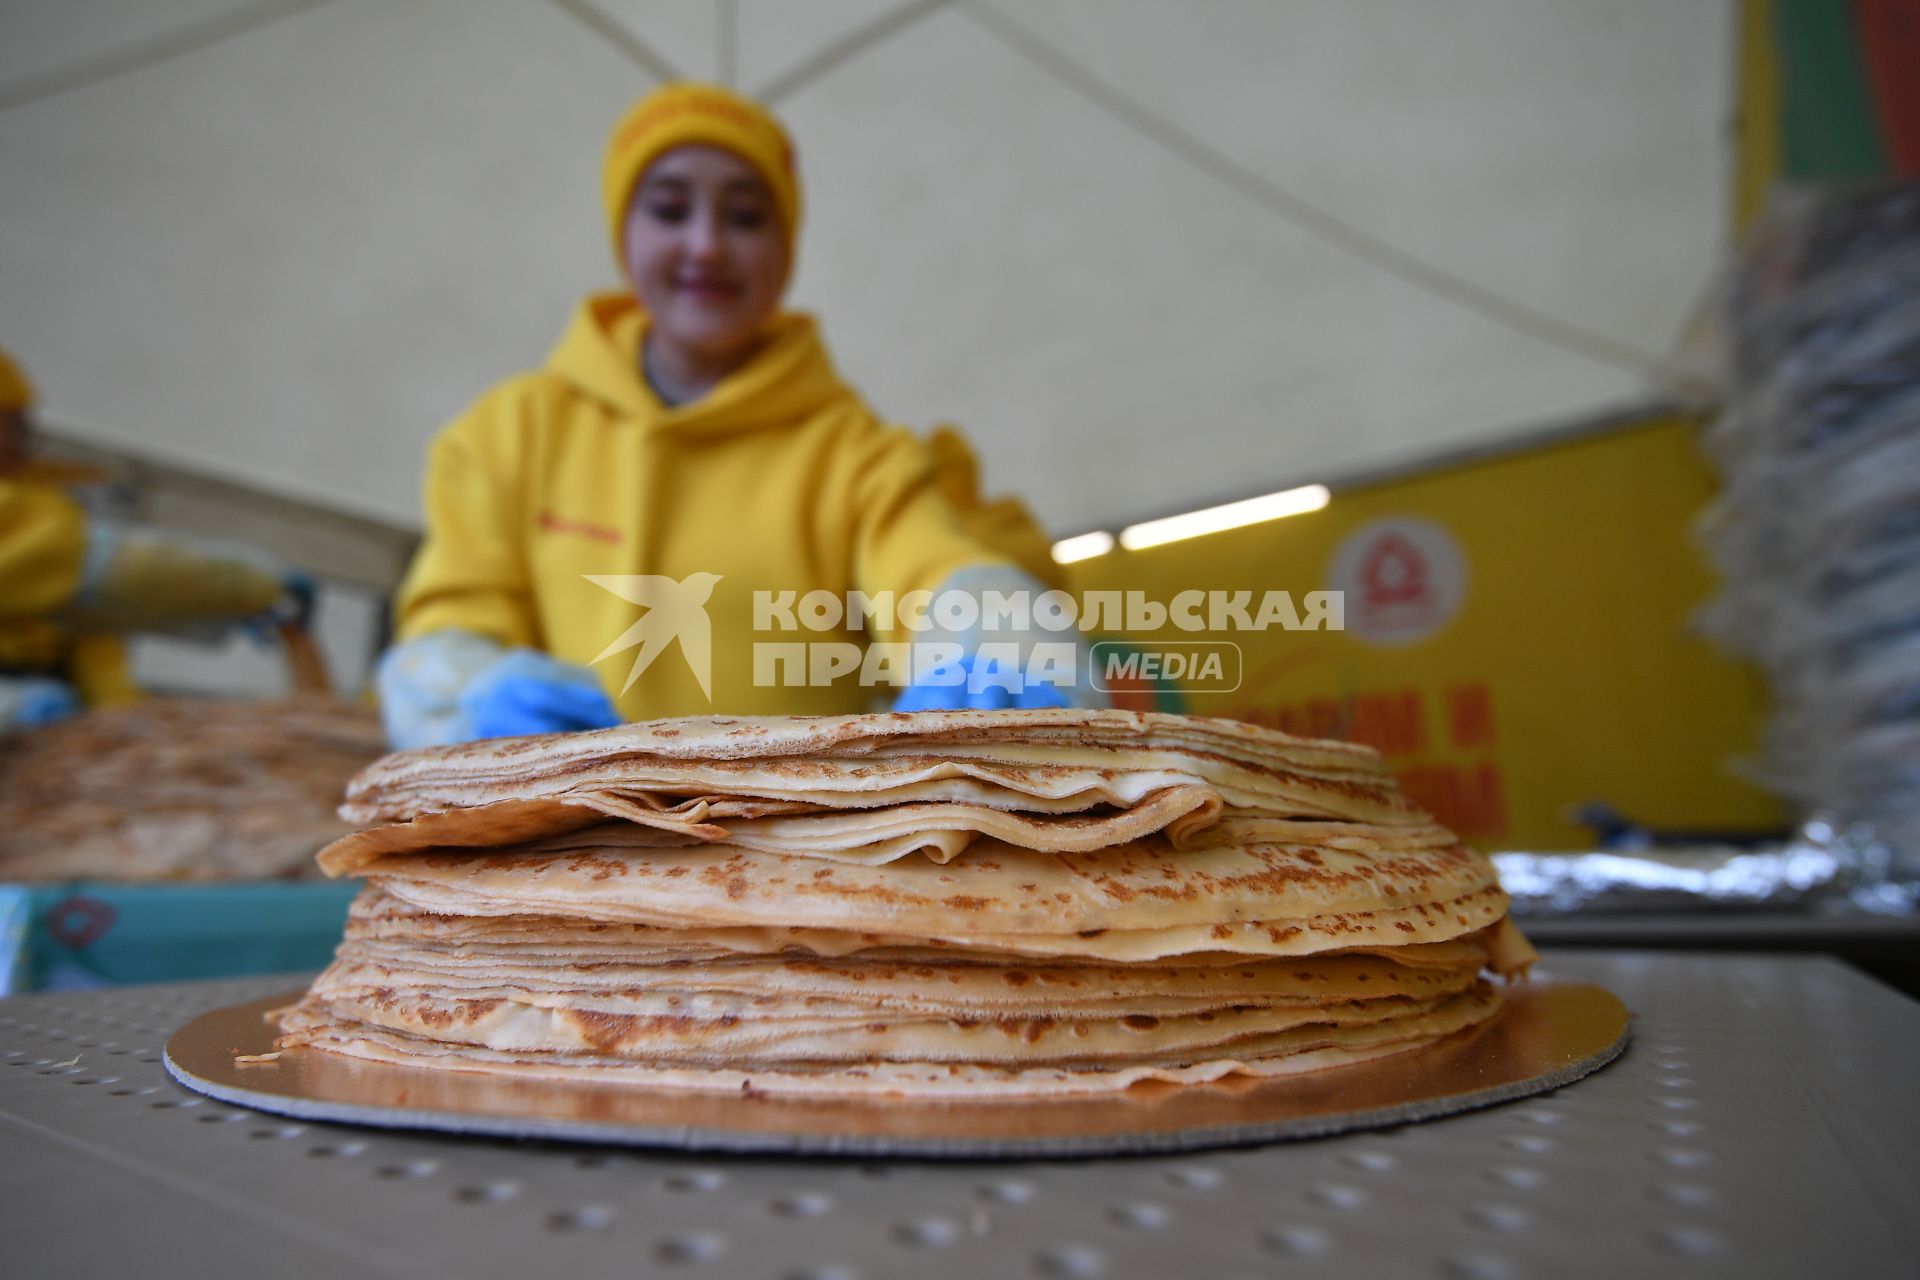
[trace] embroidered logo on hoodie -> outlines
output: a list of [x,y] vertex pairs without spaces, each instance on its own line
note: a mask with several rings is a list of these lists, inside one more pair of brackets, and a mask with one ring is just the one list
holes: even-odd
[[625,539],[618,530],[589,521],[560,516],[549,509],[542,508],[537,517],[537,526],[542,532],[577,535],[609,545],[617,545]]

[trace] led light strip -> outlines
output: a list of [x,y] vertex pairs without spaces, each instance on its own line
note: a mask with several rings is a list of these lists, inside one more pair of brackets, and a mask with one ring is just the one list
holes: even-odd
[[[1118,544],[1128,550],[1138,550],[1321,509],[1329,503],[1331,493],[1325,485],[1315,484],[1124,527],[1118,537]],[[1055,562],[1065,564],[1106,554],[1115,546],[1114,536],[1101,530],[1068,538],[1054,544],[1052,552]]]

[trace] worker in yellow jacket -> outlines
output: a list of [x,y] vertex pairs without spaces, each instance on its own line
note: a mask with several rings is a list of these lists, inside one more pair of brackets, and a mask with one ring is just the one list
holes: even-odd
[[128,671],[122,633],[133,630],[190,631],[202,634],[295,608],[294,597],[308,590],[302,578],[263,553],[209,540],[91,517],[69,493],[70,486],[94,478],[84,469],[37,459],[32,448],[33,387],[17,364],[0,350],[0,732],[48,723],[88,706],[112,706],[139,696]]
[[[960,654],[890,669],[882,682],[843,669],[870,641],[923,642],[913,619],[826,608],[849,594],[1042,593],[1052,572],[1044,540],[1018,506],[978,503],[969,450],[949,431],[934,446],[880,421],[834,371],[811,317],[779,310],[801,214],[801,188],[788,135],[762,107],[716,86],[676,82],[641,99],[612,130],[603,165],[604,218],[629,289],[586,298],[542,368],[497,384],[443,431],[430,448],[424,486],[425,540],[396,598],[396,646],[383,658],[377,678],[390,737],[401,747],[682,714],[866,711],[891,683],[914,682],[899,706],[1044,705],[1100,700],[1081,680],[1026,681],[979,660],[983,629],[962,610],[940,612],[940,633]],[[767,649],[782,643],[810,646],[796,666],[774,663]],[[1011,639],[1030,650],[1042,637],[1031,625]]]

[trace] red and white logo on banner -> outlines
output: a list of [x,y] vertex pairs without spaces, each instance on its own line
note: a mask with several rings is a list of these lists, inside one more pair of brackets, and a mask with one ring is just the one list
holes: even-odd
[[1381,647],[1401,647],[1418,643],[1441,631],[1458,613],[1466,596],[1466,562],[1457,542],[1441,525],[1420,517],[1390,517],[1370,522],[1353,531],[1338,545],[1328,569],[1329,589],[1346,593],[1346,627],[1356,638]]

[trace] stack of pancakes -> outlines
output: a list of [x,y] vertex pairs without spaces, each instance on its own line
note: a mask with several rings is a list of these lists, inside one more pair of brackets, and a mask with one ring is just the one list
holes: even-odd
[[377,717],[326,695],[304,694],[277,700],[149,699],[0,738],[0,881],[237,880],[312,874],[315,851],[353,830],[334,813],[342,786],[383,753],[384,739]]
[[1406,802],[1373,751],[1212,719],[1134,712],[1053,710],[765,719],[686,719],[398,753],[372,765],[351,784],[342,816],[370,827],[322,851],[325,871],[367,877],[334,963],[282,1021],[282,1042],[401,1064],[738,1091],[1031,1097],[1110,1090],[1148,1079],[1188,1082],[1319,1069],[1414,1049],[1491,1017],[1501,998],[1481,970],[1513,975],[1531,960],[1488,861]]

